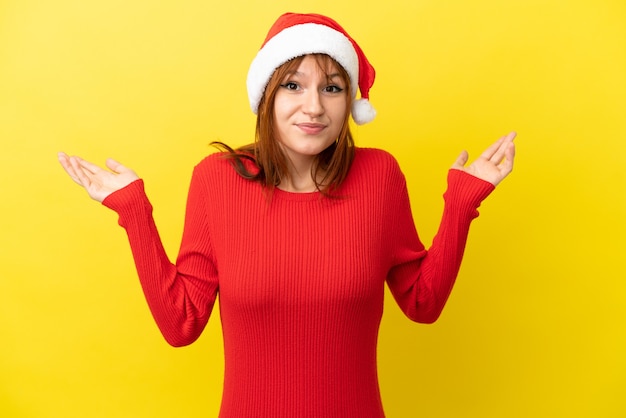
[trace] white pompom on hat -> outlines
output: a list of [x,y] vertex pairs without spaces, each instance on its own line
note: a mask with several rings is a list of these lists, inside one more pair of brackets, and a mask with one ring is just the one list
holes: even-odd
[[[303,14],[287,13],[280,16],[270,29],[264,42],[250,66],[247,78],[247,90],[252,111],[257,114],[259,105],[271,76],[278,67],[291,59],[308,54],[322,53],[331,57],[344,68],[349,75],[352,88],[353,104],[351,111],[354,121],[359,125],[367,123],[374,119],[376,112],[369,102],[369,91],[375,80],[375,71],[358,45],[337,22],[325,16],[317,14]],[[360,99],[356,99],[357,85],[360,92]]]

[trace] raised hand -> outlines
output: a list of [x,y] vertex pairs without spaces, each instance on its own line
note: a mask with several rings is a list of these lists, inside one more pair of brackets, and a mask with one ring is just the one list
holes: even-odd
[[514,140],[516,136],[516,132],[512,132],[507,135],[502,137],[483,152],[480,157],[470,164],[469,166],[465,167],[469,157],[467,151],[463,151],[452,166],[452,168],[467,172],[469,174],[491,183],[497,185],[512,171],[515,154],[515,149]]
[[110,194],[126,186],[139,178],[135,172],[112,159],[107,159],[106,166],[109,170],[104,169],[98,166],[76,156],[69,156],[61,151],[58,155],[59,162],[67,173],[76,183],[84,188],[92,199],[101,202]]

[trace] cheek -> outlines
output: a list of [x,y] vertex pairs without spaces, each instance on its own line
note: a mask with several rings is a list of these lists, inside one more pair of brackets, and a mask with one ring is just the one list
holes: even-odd
[[343,96],[345,97],[342,97],[337,106],[337,111],[340,115],[341,117],[345,118],[346,114],[347,113],[348,113],[350,109],[348,107],[348,101],[349,101],[347,96]]
[[285,107],[283,102],[279,100],[275,100],[273,108],[273,114],[274,124],[276,125],[280,124],[281,120],[284,119],[286,112]]
[[341,129],[349,113],[348,104],[348,100],[342,100],[333,107],[332,113],[332,117],[335,125],[338,125],[338,129]]
[[272,123],[274,139],[280,143],[283,143],[283,139],[285,135],[288,135],[288,129],[291,112],[289,108],[289,102],[280,99],[276,97],[273,108],[273,119]]
[[274,107],[273,109],[275,121],[278,123],[289,118],[294,112],[294,106],[293,101],[287,99],[281,98],[277,95],[274,102]]

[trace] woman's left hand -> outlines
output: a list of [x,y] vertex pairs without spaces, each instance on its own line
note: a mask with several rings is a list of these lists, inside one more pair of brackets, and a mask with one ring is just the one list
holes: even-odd
[[496,186],[512,171],[515,153],[515,146],[513,141],[516,136],[516,132],[512,132],[507,135],[502,137],[483,152],[479,158],[466,167],[465,166],[469,157],[467,151],[463,151],[452,166],[453,169],[458,169],[476,177],[491,183]]

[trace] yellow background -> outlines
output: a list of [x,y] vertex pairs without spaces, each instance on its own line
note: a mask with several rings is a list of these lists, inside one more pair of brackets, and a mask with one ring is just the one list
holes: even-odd
[[193,165],[212,149],[207,144],[214,139],[238,145],[252,141],[255,120],[248,107],[245,85],[246,70],[273,20],[285,10],[315,11],[333,16],[359,41],[379,73],[370,98],[380,114],[372,124],[354,129],[358,145],[381,147],[396,155],[408,179],[416,223],[424,242],[429,243],[438,225],[447,168],[465,147],[474,158],[488,143],[512,129],[519,132],[515,173],[481,206],[481,217],[474,223],[459,280],[441,320],[430,326],[411,324],[388,297],[380,336],[379,367],[383,399],[388,417],[626,417],[626,277],[624,264],[626,223],[626,9],[625,1],[517,0],[258,1],[1,0],[0,5],[0,367],[0,417],[206,417],[218,414],[223,367],[219,318],[214,316],[201,339],[189,348],[171,349],[161,338],[141,294],[124,231],[116,225],[116,215],[92,201],[70,181],[56,161],[56,151],[74,153],[101,164],[110,155],[132,167],[145,179],[165,245],[172,258],[178,249],[188,182]]

